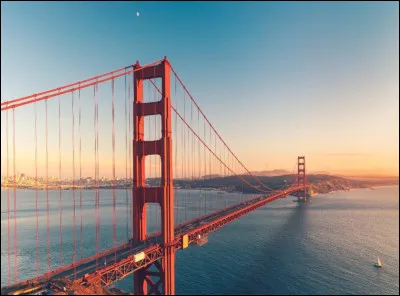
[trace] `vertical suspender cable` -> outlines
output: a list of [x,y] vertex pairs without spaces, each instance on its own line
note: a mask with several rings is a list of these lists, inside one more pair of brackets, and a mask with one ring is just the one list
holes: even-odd
[[[206,154],[206,148],[203,144],[202,147],[203,145],[204,156],[203,161],[204,159],[204,168],[203,183],[203,187],[205,187],[205,181],[206,183],[205,177],[207,174],[207,170],[206,165],[207,167]],[[204,120],[204,125],[203,130],[204,136],[203,138],[205,142],[206,140],[206,125]],[[206,189],[204,192],[207,198],[208,195]],[[200,141],[199,142],[200,144]]]
[[97,195],[98,203],[97,201],[98,209],[98,249],[100,253],[100,241],[101,243],[100,236],[100,222],[101,224],[100,215],[100,162],[99,135],[99,109],[98,88],[98,83],[96,86],[96,127],[97,155]]
[[98,223],[97,221],[98,233],[98,252],[100,252],[100,201],[100,169],[99,158],[100,160],[99,153],[100,155],[99,148],[99,111],[98,88],[98,84],[96,84],[96,132],[97,152],[97,184],[96,188],[97,192],[97,217]]
[[[76,206],[75,185],[75,126],[74,105],[74,92],[72,92],[72,170],[73,168],[72,177],[72,183],[73,203],[73,219],[74,239],[74,247],[73,260],[75,260],[76,254]],[[76,274],[74,269],[74,279],[76,279]]]
[[45,122],[46,142],[46,203],[47,207],[46,218],[47,248],[47,271],[50,271],[50,240],[49,221],[49,205],[48,186],[49,182],[48,181],[48,134],[48,123],[47,104],[47,100],[45,100]]
[[[131,81],[129,78],[128,81],[128,131],[129,147],[128,145],[129,163],[129,184],[131,184],[130,188],[131,196],[130,201],[131,201],[129,217],[130,218],[129,222],[131,228],[130,237],[131,238],[130,242],[130,253],[132,253],[133,233],[133,216],[132,218],[133,212],[133,199],[132,184],[133,186],[132,177],[132,161],[133,145],[131,129],[131,119],[133,108],[133,101],[131,97]],[[132,73],[132,92],[133,92],[134,75]],[[131,104],[132,101],[132,106]],[[133,118],[132,121],[133,123]]]
[[16,164],[15,139],[15,109],[13,109],[13,153],[14,159],[13,157],[14,177],[14,264],[15,282],[18,282],[18,268],[17,261],[18,257],[17,248],[17,220],[16,205],[17,207],[16,198],[17,200],[16,191]]
[[39,239],[38,220],[38,162],[37,157],[38,153],[37,144],[37,104],[35,101],[35,190],[36,210],[36,274],[38,277],[39,273]]
[[[160,232],[162,232],[162,221],[161,214],[162,216],[161,206],[156,206],[157,211],[156,214],[156,219],[160,221],[159,223],[160,227]],[[157,128],[157,116],[153,116],[154,122],[154,145],[156,151]],[[154,160],[154,176],[155,180],[154,181],[158,178],[157,169],[156,171],[157,163],[161,163],[161,157],[159,162],[157,162],[158,157],[157,159],[156,157]],[[157,87],[153,86],[153,101],[154,103],[157,101],[156,94],[156,88]],[[155,67],[153,67],[153,74],[155,78],[156,76]],[[162,186],[161,182],[161,178],[162,176],[160,173],[160,184],[157,186]],[[154,114],[156,110],[156,105],[154,104]],[[161,166],[160,164],[159,171],[161,174]],[[151,78],[149,81],[149,88],[150,86],[150,82],[152,82]],[[150,100],[150,89],[149,91],[149,102]],[[158,209],[160,209],[160,213],[158,213]],[[161,100],[165,99],[162,96]],[[161,138],[162,136],[161,132],[160,130]],[[157,233],[158,231],[158,225],[157,227]],[[149,127],[150,129],[150,124]]]
[[[182,134],[181,139],[181,160],[181,179],[183,180],[182,184],[185,184],[184,175],[184,163],[185,165],[184,158],[184,126],[182,123],[181,125]],[[183,191],[182,197],[184,198],[185,202],[185,209],[186,207],[186,195]],[[185,210],[185,222],[187,219],[187,214]],[[185,104],[183,101],[183,105],[185,108]]]
[[100,211],[99,184],[100,180],[99,179],[100,175],[99,174],[99,144],[98,123],[99,119],[98,108],[98,86],[96,83],[96,142],[97,152],[96,169],[97,167],[96,174],[96,181],[97,201],[97,236],[98,234],[97,241],[97,252],[100,252]]
[[[209,153],[209,180],[211,180],[211,175],[212,171],[211,164],[211,154],[209,151],[208,155]],[[211,125],[210,127],[210,147],[212,147],[212,142],[211,129]],[[210,194],[213,197],[211,198],[217,200],[214,195]],[[211,203],[212,205],[212,200]],[[210,183],[211,185],[211,182]]]
[[[221,171],[221,175],[223,175],[225,179],[226,177],[226,166],[225,164],[222,168],[222,163],[220,160]],[[223,145],[220,149],[224,150],[223,151],[223,162],[226,163],[226,158],[224,146]],[[222,159],[221,156],[222,153],[220,151],[220,159]],[[225,199],[227,199],[226,195],[224,193]],[[228,162],[228,168],[229,166],[229,160]]]
[[[115,178],[115,109],[114,111],[115,106],[114,87],[114,78],[112,81],[112,148],[113,152],[112,167],[113,173],[112,171],[113,177],[113,228],[113,234],[114,248],[116,248],[116,200],[115,189],[116,185]],[[114,261],[115,263],[116,261],[116,252],[115,250]]]
[[59,197],[60,217],[59,223],[60,239],[60,266],[62,266],[62,217],[62,185],[61,166],[61,108],[60,97],[58,97],[58,108],[59,132]]
[[[184,182],[187,183],[187,170],[188,170],[187,166],[188,166],[186,146],[186,132],[185,128],[187,128],[183,126],[183,147],[184,165],[184,171],[183,169],[184,175]],[[186,120],[186,102],[185,93],[183,93],[183,97],[184,115],[184,120]],[[191,202],[191,193],[189,189],[188,196],[189,202]]]
[[11,201],[10,202],[9,175],[9,145],[8,140],[9,136],[8,119],[8,109],[6,112],[6,143],[7,149],[6,147],[7,168],[7,238],[8,262],[8,285],[12,284],[11,283],[11,259],[10,252],[11,254],[10,237],[10,211],[11,211],[10,207]]
[[[95,162],[94,160],[95,166],[95,181],[96,183],[97,173],[97,150],[96,131],[96,86],[93,87],[94,93],[94,140],[95,158]],[[97,222],[97,189],[96,187],[95,194],[95,199],[96,227],[96,255],[98,252],[98,241]],[[96,258],[96,271],[98,268],[98,261]]]
[[[185,139],[186,141],[184,126],[185,125],[181,124],[182,128],[182,135],[181,139],[182,149],[182,175],[181,177],[183,181],[182,183],[185,184],[186,181],[185,176],[185,168],[186,164],[185,159]],[[183,98],[183,116],[185,119],[185,95]],[[185,210],[187,207],[187,198],[186,193],[181,195],[184,198],[185,202]],[[187,211],[185,211],[185,221],[187,221]]]
[[82,193],[82,170],[81,153],[82,149],[81,136],[81,109],[80,88],[80,84],[79,86],[79,92],[78,96],[79,104],[79,124],[78,122],[79,128],[79,163],[80,171],[79,175],[80,175],[79,179],[80,195],[80,256],[81,260],[83,256],[82,252],[83,236],[83,227],[82,208],[82,198],[83,200]]
[[[201,183],[201,174],[202,168],[201,159],[202,161],[201,152],[201,144],[199,139],[198,141],[198,149],[199,167],[198,169],[199,173],[199,179],[198,181],[200,185]],[[200,128],[200,123],[199,110],[197,107],[198,111],[198,131],[199,137],[201,133]],[[203,194],[204,192],[205,209],[205,215],[207,214],[207,210],[206,206],[207,200],[207,196],[204,190]],[[202,189],[200,192],[202,193]]]

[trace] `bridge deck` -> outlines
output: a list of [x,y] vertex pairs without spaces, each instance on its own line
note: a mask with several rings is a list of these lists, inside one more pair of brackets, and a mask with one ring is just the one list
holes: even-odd
[[[2,288],[0,294],[30,294],[35,290],[39,290],[46,286],[48,282],[59,279],[77,280],[81,281],[86,274],[86,281],[93,283],[96,282],[101,285],[106,286],[110,285],[132,273],[163,257],[162,238],[160,234],[155,234],[144,241],[138,242],[131,241],[114,249],[108,250],[104,252],[63,267],[30,280],[24,281],[11,286]],[[221,210],[196,219],[177,226],[175,229],[175,244],[176,249],[182,249],[182,237],[188,234],[189,244],[197,241],[199,237],[203,237],[240,217],[253,211],[258,208],[279,198],[303,189],[303,187],[299,186],[267,195],[259,196]],[[136,263],[133,255],[144,252],[146,258]]]

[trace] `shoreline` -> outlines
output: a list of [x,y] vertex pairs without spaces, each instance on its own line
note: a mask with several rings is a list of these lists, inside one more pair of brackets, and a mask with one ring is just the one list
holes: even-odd
[[[376,188],[393,187],[399,187],[399,184],[389,184],[387,185],[379,185],[368,187],[356,187],[345,189],[330,190],[326,192],[315,192],[311,195],[314,196],[320,194],[325,194],[332,193],[340,191],[345,191],[366,189],[372,190]],[[66,188],[61,188],[62,191],[85,190],[98,190],[96,189],[103,190],[130,190],[132,187],[115,187],[117,188],[109,187],[70,187]],[[211,188],[184,188],[174,187],[174,190],[183,190],[212,191],[219,194],[238,193],[243,193],[238,191],[227,191],[219,189]],[[44,191],[46,190],[51,191],[58,191],[61,189],[56,187],[47,188],[39,187],[41,188],[29,187],[18,187],[18,185],[15,189],[22,190],[37,191],[35,190]],[[14,190],[15,187],[9,187],[1,186],[1,190],[7,191],[8,190]]]
[[371,190],[388,187],[399,187],[399,184],[393,184],[391,185],[379,185],[371,187],[362,187],[364,188],[359,187],[351,188],[346,190],[344,189],[334,190],[327,192],[322,192],[314,193],[311,195],[312,197],[320,195],[331,194],[333,194],[337,192],[353,191],[358,190]]
[[[61,188],[62,191],[84,190],[97,190],[95,189],[104,190],[130,190],[133,188],[129,187],[115,187],[117,188],[109,187],[98,187],[100,188],[92,187],[72,187],[68,188]],[[184,188],[174,187],[174,190],[188,190],[207,191],[211,191],[219,194],[236,193],[241,193],[243,192],[237,191],[226,191],[221,189],[209,188]],[[15,189],[19,190],[40,191],[58,191],[61,189],[56,187],[47,188],[39,187],[41,188],[29,187],[18,187],[18,185]],[[10,191],[14,190],[14,187],[1,187],[1,190],[10,190]]]

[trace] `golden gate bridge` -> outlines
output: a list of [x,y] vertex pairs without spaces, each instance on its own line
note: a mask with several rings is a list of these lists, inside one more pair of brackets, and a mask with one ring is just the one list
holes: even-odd
[[[307,182],[304,156],[299,156],[296,163],[297,172],[292,179],[280,186],[268,186],[248,170],[219,134],[203,112],[177,73],[166,58],[144,66],[139,63],[67,85],[20,98],[2,102],[1,109],[5,122],[7,185],[1,196],[7,200],[7,256],[8,284],[2,288],[2,294],[24,295],[51,290],[53,294],[81,293],[86,294],[99,294],[99,287],[108,287],[127,276],[133,274],[134,294],[175,294],[175,258],[177,250],[184,250],[192,244],[203,245],[209,234],[253,211],[280,198],[296,195],[298,201],[307,201]],[[17,161],[20,156],[16,154],[31,139],[35,149],[24,150],[23,154],[31,153],[32,157],[24,158],[23,168],[30,166],[35,173],[34,181],[36,224],[36,254],[29,254],[36,259],[36,276],[29,278],[18,276],[20,249],[18,242],[18,196],[20,192],[17,187]],[[85,197],[82,171],[90,167],[94,173],[92,189],[94,196],[92,212],[95,219],[96,242],[93,255],[76,259],[85,236],[82,209]],[[117,183],[116,168],[125,155],[125,179],[132,181],[125,187],[128,230],[128,239],[122,243],[117,243],[117,224],[116,197]],[[73,254],[72,263],[66,264],[63,254],[63,235],[65,210],[63,206],[63,175],[71,175],[73,240]],[[112,220],[113,244],[111,249],[101,250],[101,195],[108,195],[112,201]],[[53,250],[49,226],[58,222],[50,218],[51,192],[58,192],[59,233],[56,237],[59,241],[59,250]],[[212,189],[207,181],[214,180],[235,180],[235,185],[230,185],[231,191],[218,195],[218,201],[226,199],[223,207],[216,207],[216,198],[207,193]],[[45,211],[46,223],[46,263],[41,262],[40,249],[39,211]],[[22,139],[23,146],[15,141],[19,135],[15,119],[23,112],[23,128],[31,127],[34,131],[29,136]],[[46,200],[42,207],[39,197],[38,171],[42,168],[46,174],[44,188]],[[109,193],[103,193],[101,173],[106,170],[112,175]],[[187,218],[188,200],[198,202],[198,215]],[[148,234],[148,220],[151,215],[157,215],[159,229]],[[226,203],[232,191],[252,193],[235,202]],[[185,192],[187,198],[176,198],[176,192],[181,190],[177,184],[196,189]],[[51,183],[49,179],[49,165],[59,171],[57,179]],[[54,263],[54,253],[59,254],[59,268],[51,268]],[[160,211],[152,214],[150,204],[159,204]],[[124,115],[116,117],[116,111],[123,106]],[[50,103],[57,112],[48,112]],[[65,156],[65,149],[69,149],[69,158]],[[99,110],[101,103],[106,107]],[[102,154],[101,149],[109,151]]]

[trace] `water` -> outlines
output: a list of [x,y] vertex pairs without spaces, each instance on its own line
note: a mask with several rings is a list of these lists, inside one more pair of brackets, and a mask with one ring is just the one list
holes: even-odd
[[[374,190],[355,190],[315,196],[310,204],[297,204],[288,199],[281,199],[254,212],[210,235],[208,243],[201,247],[192,246],[185,250],[177,252],[176,273],[176,294],[183,294],[399,294],[399,190],[397,186],[378,188]],[[18,231],[20,256],[19,260],[20,266],[19,277],[35,274],[35,215],[28,211],[29,207],[34,207],[34,192],[29,192],[33,197],[32,201],[22,203],[26,211],[17,214],[23,221]],[[1,253],[2,287],[7,281],[7,217],[3,200],[7,198],[2,190],[2,249]],[[124,191],[118,193],[118,240],[126,237],[126,214]],[[72,230],[71,217],[65,217],[64,241],[63,246],[66,259],[73,254],[73,238],[66,236]],[[85,236],[83,252],[92,253],[95,243],[94,233],[92,237]],[[58,216],[56,214],[55,226],[51,229],[52,241],[52,250],[57,250]],[[128,277],[116,285],[124,290],[132,292],[132,277]],[[86,215],[84,233],[94,227],[94,218]],[[102,225],[112,221],[112,211],[103,210]],[[103,227],[102,237],[109,239],[109,247],[112,242],[112,229]],[[42,262],[45,262],[45,230],[40,232],[41,237],[44,241],[41,247]],[[217,202],[223,195],[209,197],[208,203],[214,199],[214,209],[224,205]],[[191,205],[191,214],[198,214],[195,201],[188,200],[186,206]],[[378,255],[384,267],[380,270],[373,267]],[[56,252],[51,258],[56,267],[59,256]],[[45,226],[45,211],[41,219],[41,228]],[[237,201],[241,196],[234,196],[228,203]],[[93,207],[88,199],[87,207]],[[157,228],[155,221],[153,227]],[[112,204],[108,202],[110,209]]]

